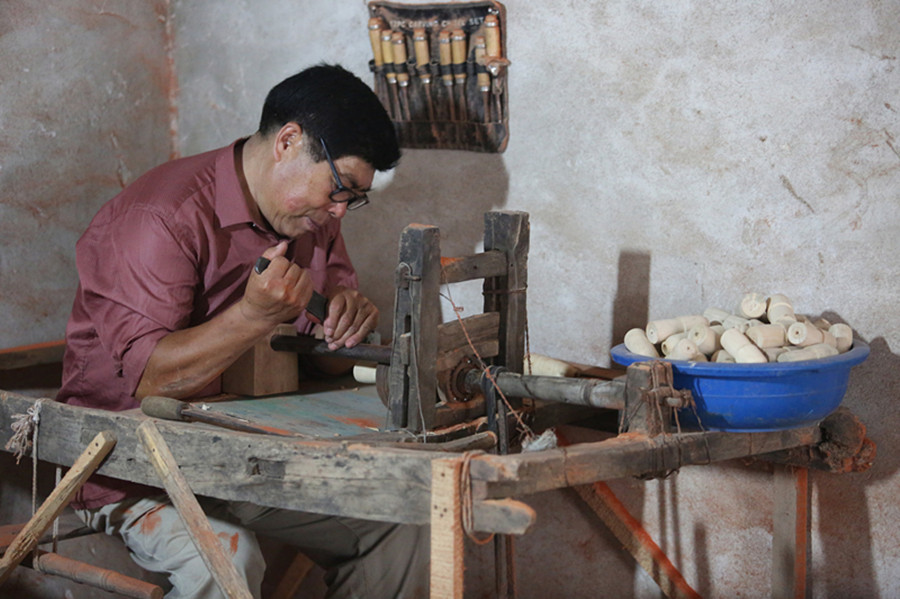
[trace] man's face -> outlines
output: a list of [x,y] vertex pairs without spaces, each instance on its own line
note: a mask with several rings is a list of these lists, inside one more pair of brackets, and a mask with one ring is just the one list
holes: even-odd
[[[276,158],[271,174],[268,192],[259,200],[259,207],[263,215],[278,234],[288,238],[297,238],[308,232],[314,231],[331,219],[343,217],[348,209],[346,204],[331,201],[330,194],[337,189],[332,171],[328,161],[314,162],[305,144],[318,143],[305,136],[297,136],[288,143],[284,143]],[[361,158],[354,156],[345,156],[333,161],[343,186],[361,194],[370,188],[374,175],[374,168]]]

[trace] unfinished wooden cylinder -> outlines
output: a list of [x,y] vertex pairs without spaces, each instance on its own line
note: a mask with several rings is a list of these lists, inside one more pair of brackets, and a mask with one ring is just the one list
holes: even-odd
[[853,332],[851,327],[844,323],[835,323],[827,330],[835,339],[835,345],[839,352],[843,353],[847,351],[852,347],[853,341]]
[[808,322],[796,322],[789,327],[787,334],[788,341],[792,344],[803,347],[819,344],[824,342],[824,332]]
[[530,353],[525,356],[523,373],[541,376],[566,377],[574,377],[577,371],[574,365],[568,362],[540,354]]
[[737,315],[729,315],[720,323],[727,329],[736,329],[743,333],[750,325],[750,321],[747,319]]
[[781,354],[777,358],[778,362],[791,362],[818,359],[838,355],[838,351],[836,348],[824,343],[811,345],[794,351],[787,351]]
[[787,347],[780,346],[778,347],[771,347],[761,348],[764,354],[766,355],[768,362],[776,362],[779,355],[787,351],[789,351]]
[[676,346],[682,339],[686,338],[686,333],[682,332],[672,334],[662,341],[661,348],[663,355],[669,357],[673,352]]
[[711,356],[710,361],[718,363],[735,363],[734,357],[724,349],[720,349]]
[[720,338],[721,346],[732,355],[737,363],[765,363],[768,361],[764,353],[750,341],[750,339],[739,330],[734,327],[725,331]]
[[796,321],[793,304],[789,298],[781,294],[773,294],[768,298],[766,314],[767,320],[773,324],[784,319],[792,321]]
[[707,319],[701,315],[690,315],[667,319],[650,321],[647,325],[646,330],[647,337],[651,343],[660,343],[673,334],[685,332],[697,324],[708,324]]
[[721,324],[725,318],[731,316],[731,313],[722,309],[714,307],[708,307],[702,314],[708,321],[710,325],[717,324]]
[[760,349],[778,347],[785,345],[786,341],[785,334],[785,330],[782,326],[774,324],[760,324],[762,325],[750,326],[744,334]]
[[633,328],[626,333],[624,337],[624,342],[627,349],[633,353],[648,357],[656,358],[660,357],[659,353],[653,343],[649,341],[644,330],[639,328]]
[[696,344],[699,352],[707,356],[711,355],[716,351],[721,348],[719,337],[721,333],[717,333],[715,329],[709,325],[704,325],[700,324],[693,327],[689,330],[687,335],[689,339]]
[[747,293],[741,300],[738,307],[737,315],[749,319],[759,318],[766,314],[767,304],[767,299],[764,294],[756,293]]
[[681,337],[666,357],[675,360],[696,360],[701,355],[697,347],[692,341],[682,334]]

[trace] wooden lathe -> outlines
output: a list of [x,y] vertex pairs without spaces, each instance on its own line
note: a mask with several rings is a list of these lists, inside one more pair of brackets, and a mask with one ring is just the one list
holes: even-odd
[[[839,411],[816,426],[757,433],[683,432],[673,429],[673,410],[690,405],[690,395],[672,388],[671,370],[663,361],[634,363],[623,376],[608,370],[603,378],[581,377],[556,381],[524,375],[527,269],[529,226],[527,213],[494,211],[485,215],[484,252],[460,258],[441,258],[438,228],[411,224],[401,235],[391,347],[361,348],[365,359],[381,363],[378,388],[386,407],[386,425],[378,432],[309,438],[230,431],[200,423],[159,420],[156,424],[194,494],[309,512],[432,526],[432,597],[462,597],[462,555],[465,533],[525,534],[535,521],[535,512],[519,499],[539,491],[580,486],[620,477],[662,475],[682,467],[750,456],[834,471],[861,468],[858,458],[865,440],[865,430],[847,411]],[[38,430],[41,460],[69,467],[98,432],[111,431],[119,441],[97,471],[106,476],[159,486],[159,479],[135,431],[149,418],[138,410],[116,413],[44,401]],[[618,426],[606,440],[520,453],[509,422],[536,423],[543,407],[562,404],[619,411]],[[441,323],[440,286],[483,278],[485,313],[448,323]],[[11,438],[10,422],[33,406],[35,399],[0,390],[0,447]],[[787,537],[789,549],[801,542],[790,525],[775,533]],[[272,348],[294,351],[294,341],[276,336]],[[786,580],[799,575],[796,568],[783,573]],[[499,593],[506,597],[514,592],[508,586]],[[777,563],[793,563],[778,554]],[[316,401],[311,393],[303,405]]]

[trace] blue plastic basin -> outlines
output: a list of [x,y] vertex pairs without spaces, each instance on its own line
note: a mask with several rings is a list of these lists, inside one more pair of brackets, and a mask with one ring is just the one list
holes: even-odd
[[[684,428],[736,432],[753,432],[779,430],[812,425],[824,418],[839,406],[846,391],[851,368],[863,362],[869,355],[869,345],[854,339],[854,345],[849,351],[836,356],[814,360],[785,363],[745,364],[698,362],[671,360],[675,389],[690,389],[695,400],[697,415],[690,409],[679,410],[679,421]],[[610,350],[615,362],[624,366],[652,359],[630,352],[621,343]]]

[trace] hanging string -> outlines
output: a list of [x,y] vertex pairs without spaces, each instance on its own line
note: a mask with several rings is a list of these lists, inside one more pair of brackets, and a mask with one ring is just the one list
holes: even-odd
[[474,528],[474,502],[472,494],[472,485],[470,473],[471,462],[474,457],[485,454],[479,450],[465,452],[462,457],[462,465],[460,469],[460,497],[462,526],[464,531],[469,538],[478,545],[485,545],[494,539],[495,534],[491,533],[486,537],[478,537]]

